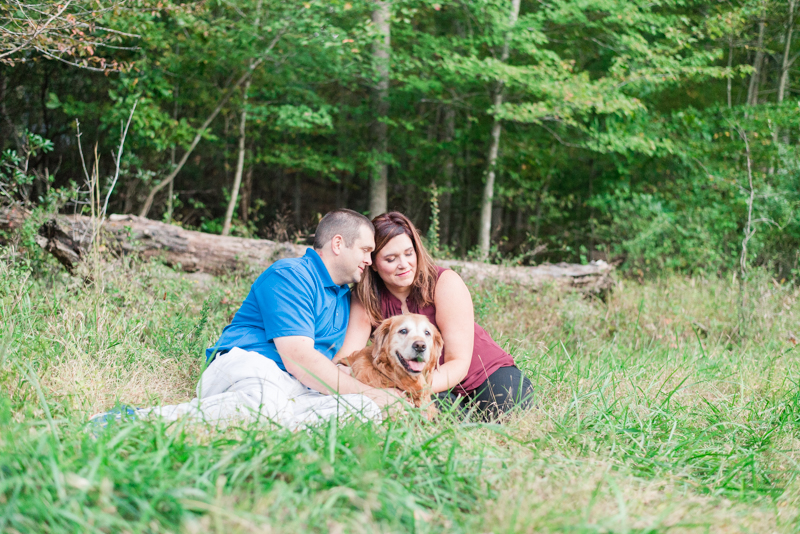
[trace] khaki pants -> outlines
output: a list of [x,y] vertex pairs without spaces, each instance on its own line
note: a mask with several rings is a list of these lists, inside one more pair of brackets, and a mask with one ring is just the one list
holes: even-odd
[[381,410],[372,400],[362,394],[325,395],[308,388],[288,373],[279,369],[274,361],[258,353],[235,348],[229,352],[219,356],[204,370],[197,388],[197,398],[183,404],[150,408],[137,411],[137,416],[157,415],[171,421],[186,417],[216,423],[239,421],[269,420],[293,430],[308,425],[322,422],[334,417],[381,421]]

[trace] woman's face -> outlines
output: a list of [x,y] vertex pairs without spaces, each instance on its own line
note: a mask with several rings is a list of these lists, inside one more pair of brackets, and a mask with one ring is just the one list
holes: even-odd
[[377,253],[373,268],[388,287],[404,288],[409,287],[413,284],[416,272],[417,256],[411,239],[404,233],[388,241],[384,247]]

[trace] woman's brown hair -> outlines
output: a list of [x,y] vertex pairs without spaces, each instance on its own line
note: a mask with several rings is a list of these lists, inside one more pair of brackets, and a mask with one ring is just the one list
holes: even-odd
[[[375,238],[376,248],[372,254],[373,266],[379,252],[390,240],[400,235],[405,234],[411,239],[417,258],[416,270],[409,299],[419,309],[433,304],[438,271],[430,255],[423,245],[417,230],[411,221],[404,215],[398,212],[389,212],[373,218],[372,223],[375,229]],[[380,298],[381,292],[387,291],[382,279],[372,268],[366,268],[356,288],[356,293],[364,307],[372,324],[376,325],[384,319],[381,312]]]

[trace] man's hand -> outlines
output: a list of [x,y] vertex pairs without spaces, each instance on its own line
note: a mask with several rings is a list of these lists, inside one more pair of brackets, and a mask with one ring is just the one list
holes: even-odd
[[306,386],[325,394],[361,394],[365,395],[375,402],[388,416],[402,413],[411,406],[404,398],[404,393],[396,388],[380,389],[371,387],[355,379],[342,368],[335,365],[323,355],[315,350],[312,339],[298,336],[275,338],[274,342],[282,359],[287,371]]
[[341,364],[337,364],[337,369],[338,367],[339,371],[349,376],[352,376],[352,368],[348,366]]
[[387,416],[401,415],[409,409],[413,407],[407,400],[403,391],[395,388],[389,388],[385,389],[372,389],[364,392],[363,394],[375,402]]

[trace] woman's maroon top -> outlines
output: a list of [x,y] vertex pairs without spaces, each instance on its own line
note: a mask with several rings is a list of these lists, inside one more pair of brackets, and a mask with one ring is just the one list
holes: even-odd
[[[476,323],[474,327],[474,346],[472,358],[467,375],[454,389],[460,395],[464,395],[472,391],[482,384],[493,373],[499,368],[515,365],[513,358],[500,347],[483,328]],[[402,303],[390,292],[384,289],[380,295],[381,313],[384,319],[398,315],[402,315]],[[415,303],[408,301],[407,303],[409,312],[425,315],[438,329],[435,304],[419,309]],[[437,266],[438,271],[437,280],[446,269]],[[440,361],[440,365],[444,363],[444,350]]]

